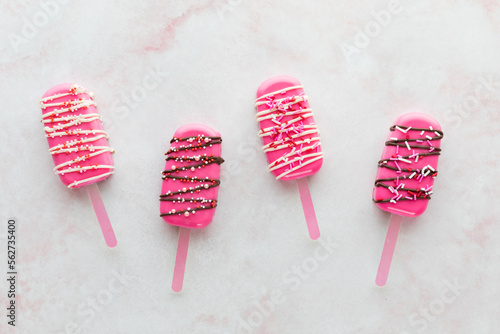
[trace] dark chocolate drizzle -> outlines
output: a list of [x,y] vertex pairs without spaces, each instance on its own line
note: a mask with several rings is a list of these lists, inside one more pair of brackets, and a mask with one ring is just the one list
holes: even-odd
[[[197,169],[195,168],[203,167],[209,165],[213,163],[218,163],[216,164],[221,165],[224,161],[225,160],[220,157],[216,156],[209,155],[211,156],[205,156],[201,159],[202,157],[199,159],[205,161],[194,165],[187,165],[180,167],[176,167],[176,169],[166,170],[165,169],[161,174],[174,173],[178,171],[184,171],[193,168]],[[195,159],[189,159],[187,160],[183,160],[185,161],[189,163],[189,162],[196,161]],[[168,158],[167,158],[166,160],[172,160]]]
[[[403,175],[407,176],[416,173],[415,178],[422,174],[422,168],[419,173],[416,168],[401,168],[401,170],[395,167],[388,165],[390,158],[387,159],[379,160],[378,165],[379,168],[385,168],[403,173],[401,177],[387,178],[383,178],[375,180],[375,186],[387,188],[393,187],[393,189],[407,191],[408,195],[414,198],[410,200],[430,200],[432,197],[420,188],[413,188],[401,187],[397,188],[396,183],[399,178],[400,182],[409,179],[403,177]],[[385,146],[399,146],[407,149],[406,141],[411,149],[424,149],[428,152],[416,152],[420,160],[427,156],[440,155],[441,149],[435,146],[432,152],[429,152],[432,146],[416,144],[418,145],[411,145],[410,142],[417,142],[417,140],[421,140],[425,143],[428,141],[441,140],[445,134],[440,130],[432,130],[428,128],[412,128],[408,131],[426,132],[432,132],[435,136],[430,138],[424,137],[417,139],[406,139],[390,140],[385,142]],[[390,127],[390,132],[397,131],[396,126],[404,130],[408,129],[408,126],[394,125]],[[391,201],[391,197],[387,199],[372,199],[376,203],[386,203]],[[428,174],[435,178],[438,174],[437,169]],[[409,159],[414,155],[405,155],[398,158]],[[409,199],[404,196],[396,201],[408,201]],[[384,182],[389,182],[392,184],[387,184]],[[394,160],[397,162],[401,160]]]
[[[197,151],[213,145],[222,143],[222,137],[212,137],[201,135],[182,138],[174,137],[169,143],[180,142],[199,143],[186,146],[180,146],[177,148],[170,148],[166,154],[167,156],[166,161],[172,160],[176,163],[182,164],[182,166],[176,166],[175,168],[164,170],[162,179],[167,180],[178,181],[182,183],[186,183],[186,192],[182,190],[159,195],[160,201],[179,202],[179,203],[192,202],[196,207],[188,210],[182,209],[180,211],[163,213],[159,216],[181,215],[187,212],[191,213],[202,210],[214,209],[217,205],[218,199],[193,198],[179,197],[173,198],[175,195],[200,193],[201,191],[220,186],[220,179],[214,179],[185,176],[181,177],[174,175],[182,171],[190,170],[191,168],[200,169],[214,163],[221,165],[225,160],[219,156],[201,154],[197,157],[187,157],[171,154],[183,151]],[[200,185],[194,186],[189,189],[189,185],[194,183],[203,183]],[[188,165],[188,164],[196,161],[196,164]],[[211,141],[204,141],[207,137]],[[206,205],[202,204],[209,203]]]

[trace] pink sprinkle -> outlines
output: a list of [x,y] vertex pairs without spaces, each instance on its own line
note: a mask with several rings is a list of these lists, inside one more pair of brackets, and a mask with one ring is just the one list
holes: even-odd
[[406,199],[413,200],[413,198],[409,196],[405,196]]
[[398,171],[401,171],[401,169],[397,162],[395,160],[394,162],[395,164],[398,169]]
[[401,193],[396,199],[396,201],[399,201],[400,199],[403,195]]
[[432,146],[432,144],[428,139],[427,142],[428,143],[431,148]]
[[396,154],[400,153],[399,152],[399,145],[397,145],[396,148]]

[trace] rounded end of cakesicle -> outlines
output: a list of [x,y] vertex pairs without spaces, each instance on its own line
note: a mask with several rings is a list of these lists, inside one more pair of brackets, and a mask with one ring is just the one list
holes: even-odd
[[174,134],[174,137],[184,137],[195,136],[201,134],[207,135],[213,137],[220,137],[221,135],[220,133],[210,127],[203,124],[193,123],[194,124],[189,124],[179,127]]
[[397,118],[394,124],[411,124],[415,127],[427,127],[432,126],[434,129],[441,130],[441,127],[439,123],[436,119],[425,113],[418,111],[412,111],[404,114]]
[[58,94],[68,92],[75,83],[61,83],[63,84],[59,84],[52,87],[41,97],[44,98]]
[[292,86],[297,86],[301,85],[300,81],[296,78],[289,76],[284,75],[272,77],[264,81],[259,87],[257,91],[257,98],[258,98],[270,92],[276,91]]

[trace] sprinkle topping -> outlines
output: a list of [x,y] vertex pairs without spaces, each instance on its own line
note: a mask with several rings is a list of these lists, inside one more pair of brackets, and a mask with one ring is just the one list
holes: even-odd
[[[438,175],[438,171],[434,167],[429,164],[416,168],[411,166],[417,164],[419,159],[423,159],[427,156],[440,155],[441,148],[433,146],[432,142],[443,139],[443,133],[441,130],[417,128],[408,127],[400,125],[395,125],[390,128],[391,131],[399,131],[407,134],[402,140],[392,136],[385,144],[387,146],[396,146],[396,154],[386,159],[378,161],[379,168],[385,168],[395,172],[395,177],[379,179],[375,180],[375,187],[383,187],[387,189],[392,193],[392,197],[373,199],[377,203],[391,203],[396,204],[400,201],[430,200],[432,192],[432,185],[423,187],[413,188],[408,187],[400,180],[416,180],[421,185],[427,176],[434,178]],[[418,133],[420,137],[411,136],[411,134]],[[400,150],[402,150],[403,155],[399,154]]]

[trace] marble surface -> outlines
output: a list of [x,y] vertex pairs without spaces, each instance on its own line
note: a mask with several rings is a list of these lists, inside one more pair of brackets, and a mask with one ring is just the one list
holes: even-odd
[[[5,269],[6,217],[18,218],[18,327],[6,326],[6,280],[0,279],[1,333],[497,333],[500,326],[500,223],[498,164],[500,132],[500,3],[494,0],[422,1],[355,1],[279,2],[231,0],[201,1],[5,1],[0,1],[1,144],[1,264]],[[99,187],[118,239],[118,248],[107,249],[85,190],[67,190],[52,172],[53,165],[40,122],[39,98],[51,85],[74,81],[94,91],[114,148],[116,173]],[[374,206],[370,198],[377,165],[390,124],[402,113],[412,110],[428,112],[442,124],[445,134],[434,196],[424,216],[403,221],[387,287],[379,288],[373,284],[390,216]],[[192,233],[183,293],[175,295],[170,289],[178,230],[159,218],[159,195],[164,152],[176,127],[193,122],[205,123],[222,133],[224,164],[219,206],[211,226]],[[258,139],[253,104],[256,87],[270,75],[290,74],[302,80],[320,129],[325,157],[323,168],[309,180],[322,235],[322,243],[309,240],[295,183],[276,181],[268,171]]]

